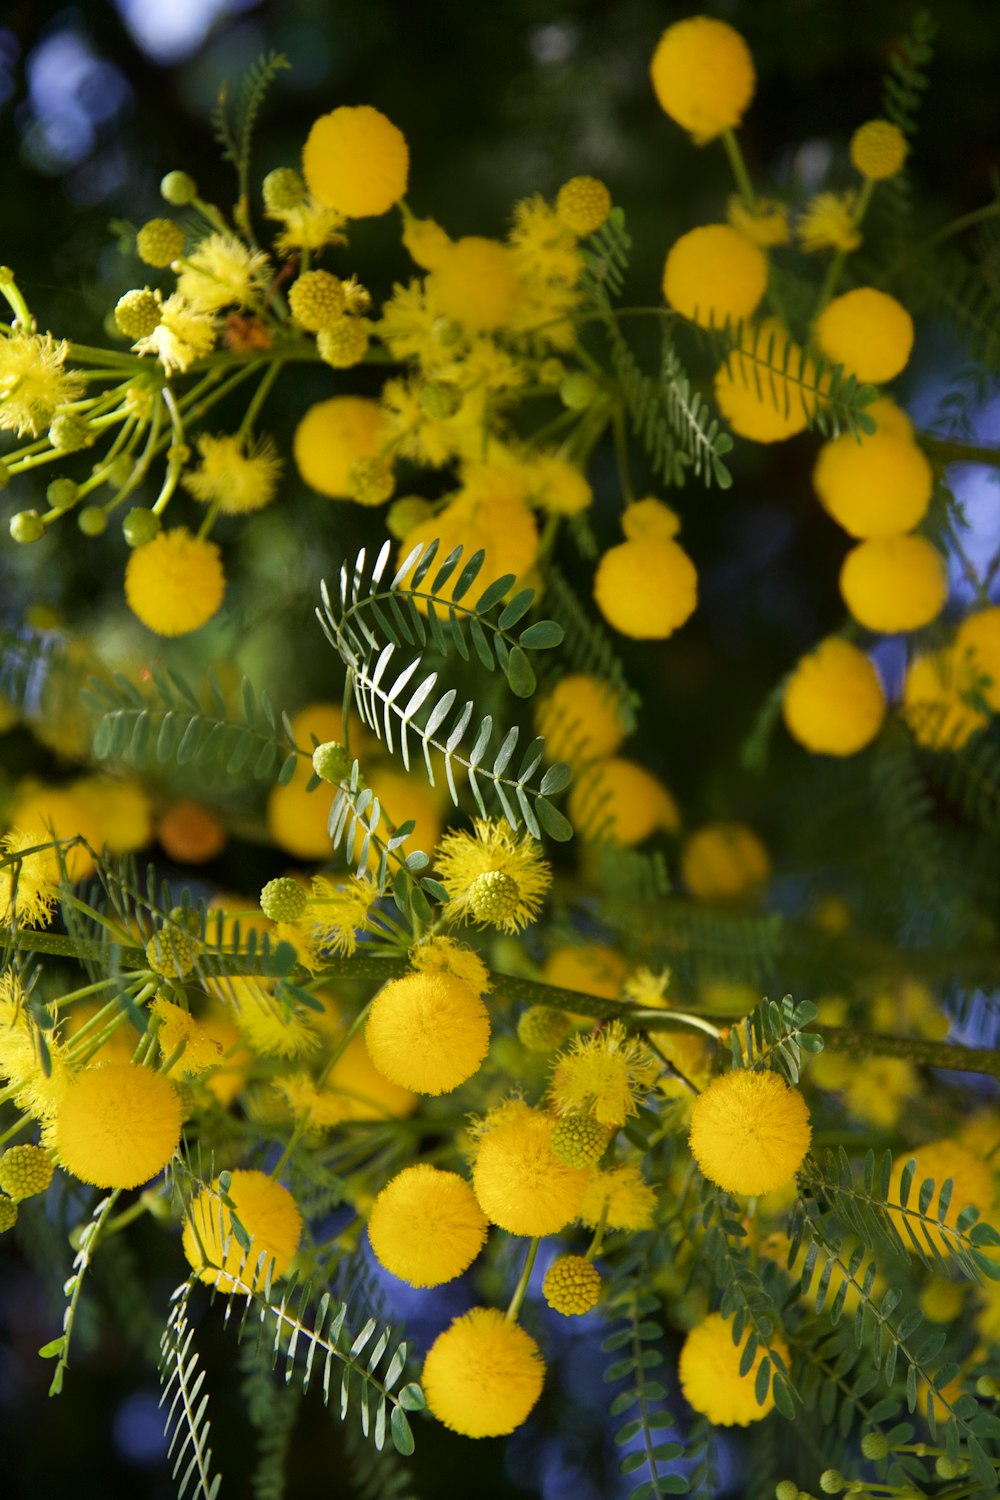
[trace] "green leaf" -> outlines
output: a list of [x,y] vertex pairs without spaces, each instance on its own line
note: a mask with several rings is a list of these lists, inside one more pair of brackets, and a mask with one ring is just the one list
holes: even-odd
[[390,1430],[393,1445],[397,1452],[404,1456],[409,1456],[414,1452],[415,1444],[411,1428],[404,1411],[401,1406],[393,1405],[390,1420]]
[[553,620],[546,619],[537,622],[525,628],[519,635],[519,645],[525,649],[550,649],[561,645],[565,637],[565,633],[561,625]]
[[547,769],[540,785],[540,793],[546,797],[556,795],[564,790],[572,782],[573,774],[571,767],[563,762],[557,762]]
[[37,1352],[39,1356],[44,1359],[49,1359],[57,1357],[62,1354],[65,1347],[65,1336],[61,1336],[43,1345]]
[[512,628],[532,607],[535,597],[535,591],[531,588],[526,588],[521,590],[511,598],[502,611],[499,617],[498,626],[500,630],[506,631]]
[[528,698],[534,693],[536,685],[536,676],[527,656],[520,646],[515,646],[510,651],[506,669],[508,684],[515,695],[521,698]]
[[551,838],[559,842],[569,841],[573,836],[572,824],[543,796],[539,796],[535,803],[535,810],[540,824]]

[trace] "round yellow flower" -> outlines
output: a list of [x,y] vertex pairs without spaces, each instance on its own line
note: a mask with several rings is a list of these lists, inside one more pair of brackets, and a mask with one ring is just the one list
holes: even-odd
[[481,998],[469,984],[450,973],[413,973],[387,984],[377,995],[370,1010],[365,1033],[366,1046],[377,1070],[393,1083],[420,1094],[437,1095],[458,1087],[477,1071],[487,1053],[490,1034],[489,1016]]
[[307,137],[302,156],[303,174],[310,193],[320,202],[350,218],[378,216],[388,211],[407,191],[409,152],[404,135],[388,118],[372,107],[363,105],[355,107],[342,106],[316,120]]
[[689,1145],[703,1175],[728,1192],[752,1196],[767,1193],[788,1183],[798,1170],[808,1150],[811,1138],[808,1107],[800,1091],[789,1087],[781,1076],[769,1070],[753,1071],[739,1069],[716,1077],[692,1104]]
[[687,889],[697,898],[707,900],[726,900],[740,897],[759,888],[769,879],[771,866],[767,850],[755,832],[744,824],[722,822],[707,825],[693,832],[686,841],[681,854],[681,874]]
[[972,688],[973,676],[952,647],[942,652],[921,654],[910,661],[904,682],[902,707],[905,719],[916,741],[933,749],[959,750],[973,734],[988,723],[987,716],[967,701],[964,695]]
[[131,1188],[144,1184],[163,1170],[179,1143],[182,1122],[179,1098],[167,1077],[127,1061],[83,1069],[69,1084],[57,1113],[55,1134],[59,1159],[67,1171],[81,1180],[103,1188]]
[[913,441],[914,437],[913,425],[906,413],[888,396],[881,396],[866,408],[867,413],[876,423],[877,431],[894,435],[902,439]]
[[469,1184],[455,1173],[440,1170],[426,1162],[405,1168],[377,1195],[367,1227],[374,1255],[385,1269],[414,1287],[433,1287],[454,1279],[467,1269],[485,1244],[488,1223]]
[[916,630],[934,620],[943,608],[948,595],[948,575],[944,556],[925,538],[916,534],[870,538],[861,542],[848,553],[841,568],[840,587],[845,603],[856,620],[870,630],[887,632]]
[[507,1320],[499,1310],[477,1307],[455,1319],[430,1348],[423,1367],[422,1384],[431,1413],[448,1428],[469,1438],[507,1435],[526,1420],[544,1387],[545,1367],[537,1344],[518,1324]]
[[842,756],[852,755],[868,745],[878,734],[885,716],[886,700],[877,672],[865,653],[844,640],[831,636],[799,661],[786,685],[782,706],[784,720],[790,734],[811,752]]
[[113,780],[109,777],[94,776],[80,779],[73,784],[73,793],[98,822],[101,830],[101,842],[113,853],[133,852],[144,847],[152,838],[152,809],[149,797],[137,783]]
[[178,527],[158,534],[153,540],[133,550],[127,563],[124,583],[126,599],[133,612],[146,627],[164,637],[177,637],[197,630],[216,614],[222,603],[225,590],[225,578],[218,546],[208,540],[191,535],[186,528]]
[[674,541],[647,539],[625,541],[611,548],[601,557],[595,575],[593,591],[596,603],[606,621],[622,634],[640,640],[665,639],[688,620],[697,605],[697,573],[689,555]]
[[386,437],[383,414],[377,402],[363,397],[338,396],[313,405],[300,421],[294,437],[293,452],[302,479],[313,489],[331,498],[347,499],[352,497],[351,469],[358,459],[372,459],[379,456]]
[[184,477],[184,485],[197,500],[204,504],[215,504],[222,514],[248,514],[264,508],[272,501],[277,491],[282,465],[273,441],[265,436],[249,446],[235,436],[201,434],[196,441],[201,460],[198,467]]
[[561,186],[556,197],[555,210],[560,221],[581,238],[594,233],[607,219],[611,211],[612,203],[611,196],[605,184],[592,176],[578,176],[569,180]]
[[760,302],[767,287],[768,267],[765,255],[751,239],[729,225],[713,224],[693,229],[676,241],[667,256],[663,276],[663,292],[667,303],[683,316],[706,327],[737,323],[750,317]]
[[705,16],[696,16],[676,22],[662,34],[649,68],[655,93],[663,110],[692,136],[695,145],[703,145],[727,129],[738,126],[753,97],[756,79],[751,54],[742,36],[724,22]]
[[[755,1375],[767,1353],[764,1345],[759,1345],[754,1359],[745,1375],[740,1375],[740,1366],[749,1331],[739,1344],[733,1342],[732,1323],[717,1312],[710,1314],[688,1333],[679,1358],[678,1373],[683,1394],[692,1407],[718,1426],[745,1426],[766,1417],[775,1404],[770,1388],[763,1404],[758,1404],[755,1393]],[[789,1356],[787,1346],[780,1338],[772,1341],[787,1363]]]
[[[937,1220],[941,1190],[946,1180],[952,1180],[953,1187],[947,1211],[941,1220],[944,1228],[954,1230],[959,1213],[969,1205],[978,1209],[981,1216],[988,1219],[995,1197],[993,1175],[989,1164],[957,1139],[938,1139],[907,1152],[904,1148],[895,1153],[895,1161],[887,1199],[891,1219],[908,1252],[914,1248],[908,1225],[923,1252],[929,1253],[924,1230],[917,1213],[920,1186],[926,1179],[933,1179],[936,1188],[923,1217]],[[904,1211],[901,1205],[900,1188],[903,1169],[911,1158],[917,1163]],[[939,1249],[945,1253],[957,1243],[955,1234],[929,1231]]]
[[658,1195],[643,1177],[640,1168],[633,1162],[619,1166],[593,1172],[588,1182],[580,1208],[579,1218],[587,1227],[595,1228],[603,1221],[609,1230],[638,1231],[652,1227]]
[[[287,784],[274,786],[268,796],[267,821],[272,840],[284,851],[304,860],[328,859],[332,850],[327,825],[330,808],[330,790],[323,785],[307,793],[306,788],[312,776],[312,763],[303,757],[298,760],[294,774]],[[292,730],[297,744],[304,749],[310,745],[313,735],[320,744],[341,741],[343,736],[343,718],[340,705],[317,701],[304,707],[291,717]]]
[[894,378],[907,364],[913,346],[914,330],[911,316],[894,297],[871,287],[859,287],[833,299],[820,315],[815,328],[817,342],[824,355],[834,364],[841,364],[860,381],[881,384]]
[[933,474],[927,458],[916,444],[883,428],[858,442],[849,432],[822,445],[813,474],[813,483],[823,508],[852,536],[859,538],[891,535],[910,531],[921,521],[929,505],[933,488]]
[[535,921],[551,882],[551,869],[541,852],[541,846],[528,834],[517,836],[505,820],[474,819],[473,832],[453,829],[442,838],[435,863],[436,871],[451,895],[444,914],[454,920],[463,916],[481,926],[492,926],[513,935]]
[[968,674],[970,685],[974,682],[976,689],[994,712],[1000,711],[1000,607],[994,606],[969,615],[960,624],[955,636],[954,649],[956,657]]
[[509,321],[521,294],[521,288],[509,250],[498,241],[478,236],[470,236],[458,240],[445,249],[426,282],[426,293],[429,306],[440,316],[453,320],[467,330],[478,333],[496,330]]
[[903,166],[908,148],[905,137],[899,127],[886,120],[875,119],[860,126],[852,135],[849,147],[849,152],[852,163],[861,174],[872,181],[881,181],[895,176]]
[[743,332],[740,351],[734,350],[716,373],[714,384],[716,400],[722,415],[737,434],[752,441],[763,443],[783,441],[804,430],[816,403],[816,373],[814,364],[775,319],[765,319],[756,328],[748,327]]
[[568,817],[582,837],[594,841],[604,840],[630,846],[640,843],[660,828],[673,832],[679,827],[680,817],[676,803],[670,792],[645,768],[629,760],[613,757],[593,764],[580,771],[570,790],[568,802]]
[[553,1261],[545,1275],[542,1288],[543,1296],[548,1305],[565,1316],[573,1316],[585,1314],[598,1304],[601,1293],[601,1278],[595,1267],[581,1255],[563,1255]]
[[581,673],[571,673],[559,679],[551,693],[537,704],[535,719],[537,732],[546,740],[546,756],[552,760],[563,760],[575,765],[609,755],[618,748],[625,736],[617,699],[609,684],[597,677]]
[[542,966],[541,976],[544,982],[553,986],[610,999],[617,999],[623,982],[628,972],[628,961],[613,949],[603,944],[594,943],[560,947],[547,955]]
[[670,507],[652,496],[631,502],[626,508],[621,517],[622,530],[629,541],[670,541],[676,537],[680,529],[680,521],[676,513]]
[[[183,1253],[202,1281],[225,1291],[238,1289],[241,1270],[243,1283],[262,1289],[272,1262],[274,1278],[284,1275],[298,1246],[303,1220],[293,1197],[283,1185],[258,1170],[233,1170],[228,1195],[234,1206],[231,1210],[223,1204],[219,1195],[219,1179],[198,1194],[185,1221],[182,1236]],[[232,1211],[250,1238],[249,1252],[244,1252],[231,1230]],[[257,1272],[257,1261],[263,1252],[267,1258]]]
[[55,850],[38,848],[39,843],[48,841],[49,836],[15,829],[0,838],[0,858],[15,857],[30,849],[19,862],[0,867],[0,921],[6,925],[13,923],[22,928],[48,926],[59,899],[60,866]]
[[557,1158],[550,1147],[555,1118],[516,1101],[502,1109],[496,1121],[488,1126],[480,1144],[473,1174],[473,1187],[480,1206],[490,1221],[509,1233],[533,1237],[557,1233],[578,1216],[589,1177],[588,1170],[570,1167]]

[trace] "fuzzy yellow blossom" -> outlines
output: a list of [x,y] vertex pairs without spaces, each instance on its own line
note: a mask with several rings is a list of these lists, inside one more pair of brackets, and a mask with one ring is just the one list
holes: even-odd
[[222,514],[248,514],[262,509],[274,499],[283,467],[272,439],[264,435],[249,445],[237,436],[200,434],[196,441],[201,463],[183,477],[184,486],[201,503],[215,505]]
[[230,1006],[237,1025],[255,1053],[268,1057],[297,1058],[313,1050],[319,1039],[311,1019],[276,998],[267,987],[266,982],[255,978],[234,977],[217,983],[218,991]]
[[756,833],[744,824],[721,822],[704,826],[689,834],[681,853],[681,874],[688,889],[695,897],[705,900],[722,900],[735,899],[758,890],[770,877],[771,863],[766,848]]
[[861,236],[854,218],[855,193],[851,192],[841,194],[825,191],[814,196],[805,207],[796,226],[796,233],[807,253],[816,253],[828,249],[850,252],[861,246]]
[[507,241],[517,276],[524,280],[544,283],[561,282],[571,286],[578,281],[584,267],[576,243],[576,236],[560,214],[537,194],[515,204],[514,219]]
[[674,540],[680,529],[680,519],[673,509],[654,497],[646,497],[634,501],[627,505],[621,517],[621,525],[626,538],[631,541],[643,541],[662,542]]
[[655,1191],[644,1179],[638,1166],[633,1162],[592,1173],[580,1204],[579,1217],[587,1227],[596,1228],[602,1220],[609,1230],[638,1231],[652,1227],[657,1198]]
[[713,224],[692,229],[676,241],[666,258],[663,275],[663,291],[666,302],[683,316],[705,327],[720,327],[726,324],[736,324],[751,317],[762,299],[767,286],[768,270],[766,256],[751,239],[730,225]]
[[422,1383],[430,1411],[445,1427],[471,1438],[502,1436],[511,1432],[526,1420],[541,1393],[546,1369],[536,1342],[516,1323],[509,1320],[497,1309],[477,1307],[455,1319],[433,1344],[423,1364]]
[[479,1070],[489,1045],[490,1025],[487,1010],[475,988],[448,973],[413,973],[386,984],[373,1001],[366,1026],[365,1041],[376,1069],[392,1082],[418,1093],[433,1095],[450,1092]]
[[149,1009],[158,1022],[157,1038],[163,1059],[174,1058],[172,1071],[187,1077],[199,1077],[222,1061],[223,1049],[219,1043],[190,1013],[163,996],[157,996]]
[[177,282],[177,292],[195,311],[212,314],[230,306],[249,307],[259,300],[266,286],[269,270],[267,257],[263,252],[253,251],[234,235],[213,231],[180,261],[181,270]]
[[954,653],[968,674],[970,682],[975,682],[975,690],[994,713],[1000,712],[1000,606],[974,611],[961,621],[954,639]]
[[704,145],[724,131],[738,126],[754,95],[756,79],[751,54],[743,37],[725,22],[705,16],[695,16],[674,23],[661,36],[649,66],[653,87],[662,109],[689,133],[696,145]]
[[842,1084],[845,1109],[855,1118],[886,1130],[899,1122],[909,1100],[917,1098],[921,1091],[921,1078],[913,1064],[904,1058],[884,1057],[867,1057],[846,1063]]
[[78,798],[73,784],[61,787],[48,787],[32,781],[25,781],[16,790],[8,812],[12,826],[24,834],[31,836],[35,845],[51,844],[52,840],[67,841],[79,836],[86,843],[63,847],[57,859],[63,864],[71,882],[82,879],[94,870],[94,860],[91,850],[100,850],[103,841],[100,822],[85,799]]
[[788,207],[780,201],[766,198],[755,198],[752,209],[747,206],[741,197],[734,195],[729,198],[727,205],[727,219],[730,224],[763,249],[787,244],[790,238]]
[[198,359],[208,354],[214,346],[217,334],[215,319],[211,313],[196,308],[178,293],[173,293],[162,305],[159,322],[149,334],[137,340],[132,347],[140,355],[153,354],[161,363],[166,374],[183,373]]
[[194,536],[183,526],[159,533],[151,541],[131,551],[125,571],[125,595],[130,608],[146,627],[162,636],[175,637],[197,630],[216,614],[222,603],[225,590],[225,579],[218,546],[206,539]]
[[454,1172],[443,1171],[425,1162],[405,1168],[378,1194],[369,1217],[368,1232],[374,1255],[383,1267],[413,1287],[433,1287],[452,1280],[468,1268],[486,1242],[487,1221],[469,1184]]
[[409,950],[409,959],[412,966],[417,972],[442,972],[451,974],[466,982],[482,996],[490,989],[489,971],[483,961],[477,953],[448,936],[431,934],[423,938]]
[[563,223],[578,237],[583,238],[597,231],[610,215],[612,204],[610,192],[603,182],[591,176],[578,176],[570,179],[559,188],[555,204],[555,212]]
[[545,958],[542,968],[542,980],[550,985],[613,1000],[618,998],[619,988],[628,971],[628,963],[620,953],[604,944],[591,943],[556,948]]
[[555,454],[540,454],[531,466],[533,503],[548,513],[560,515],[576,515],[590,507],[593,500],[593,492],[580,468]]
[[69,1083],[58,1109],[56,1120],[56,1143],[60,1161],[67,1171],[81,1180],[103,1188],[132,1188],[149,1181],[163,1170],[180,1141],[181,1108],[178,1096],[170,1080],[146,1067],[124,1062],[86,1068]]
[[882,181],[894,176],[902,169],[908,149],[905,136],[897,125],[882,119],[874,119],[863,124],[854,131],[849,144],[849,152],[852,163],[862,175],[872,181]]
[[417,219],[404,208],[403,244],[415,263],[425,270],[431,270],[444,259],[453,242],[442,226],[432,219]]
[[726,1191],[753,1196],[772,1191],[789,1181],[796,1174],[809,1147],[811,1136],[808,1108],[802,1095],[772,1071],[735,1070],[716,1078],[696,1099],[692,1109],[689,1143],[702,1174]]
[[618,1127],[637,1112],[639,1102],[652,1087],[659,1072],[657,1061],[646,1045],[638,1038],[629,1036],[622,1022],[612,1021],[598,1032],[574,1038],[568,1050],[558,1058],[550,1088],[553,1109],[561,1115],[579,1112],[590,1112],[603,1126]]
[[[508,573],[518,579],[528,572],[535,560],[539,538],[534,516],[527,507],[517,502],[497,502],[491,505],[483,504],[470,497],[460,495],[435,517],[420,523],[405,537],[399,553],[400,564],[419,546],[427,546],[435,539],[439,540],[438,556],[443,559],[456,546],[462,546],[466,558],[481,549],[486,553],[481,576],[497,578]],[[462,570],[457,569],[438,592],[438,598],[448,600]],[[419,594],[416,601],[419,609],[426,610],[426,602]],[[429,579],[420,588],[427,589]]]
[[929,462],[917,444],[882,428],[858,442],[849,432],[822,445],[813,473],[813,483],[822,506],[851,535],[858,538],[893,535],[912,530],[921,521],[929,505],[933,489],[933,473]]
[[556,1119],[519,1101],[511,1101],[486,1121],[473,1172],[473,1187],[480,1205],[490,1221],[511,1234],[531,1236],[557,1233],[578,1216],[589,1177],[588,1170],[569,1167],[554,1154],[551,1143]]
[[386,212],[406,193],[409,165],[409,150],[403,133],[384,115],[369,105],[354,107],[342,106],[316,120],[312,126],[303,149],[302,164],[306,186],[315,198],[349,218],[374,217]]
[[35,438],[46,429],[57,407],[76,399],[84,389],[81,379],[74,372],[64,369],[70,346],[67,341],[56,341],[50,333],[38,334],[16,329],[0,335],[0,430],[12,430],[19,436],[29,435]]
[[350,471],[357,459],[379,457],[386,435],[383,414],[375,401],[363,397],[338,396],[313,405],[299,422],[293,444],[294,457],[302,478],[311,488],[331,498],[347,499],[351,497]]
[[[263,1289],[270,1270],[275,1280],[286,1273],[301,1236],[302,1217],[293,1197],[283,1185],[257,1170],[238,1170],[231,1172],[228,1196],[233,1205],[231,1209],[221,1201],[219,1179],[199,1193],[193,1202],[184,1223],[182,1242],[185,1256],[202,1281],[224,1291],[238,1290],[242,1284]],[[250,1239],[249,1251],[243,1251],[231,1229],[234,1214]],[[263,1254],[265,1260],[258,1271],[258,1261]]]
[[511,252],[498,241],[476,236],[461,238],[449,246],[426,281],[427,304],[440,316],[450,319],[470,332],[488,332],[502,327],[514,312],[520,293],[520,286]]
[[845,558],[840,571],[840,591],[853,617],[870,630],[886,632],[911,631],[927,625],[938,616],[946,603],[948,592],[948,572],[945,558],[931,542],[919,535],[876,536],[859,542]]
[[[900,1149],[896,1153],[887,1201],[889,1216],[907,1251],[913,1253],[914,1241],[924,1255],[933,1255],[932,1246],[946,1254],[959,1243],[956,1222],[962,1210],[970,1206],[976,1208],[981,1216],[988,1219],[996,1197],[991,1166],[979,1154],[957,1139],[940,1139],[926,1143],[909,1152]],[[922,1218],[942,1225],[937,1229],[923,1227],[919,1210],[919,1196],[922,1183],[929,1179],[934,1181],[934,1192]],[[902,1203],[901,1188],[902,1173],[911,1159],[916,1163],[905,1208]],[[952,1190],[946,1213],[940,1215],[940,1198],[945,1182],[951,1180]]]
[[909,313],[895,298],[872,287],[859,287],[833,299],[822,312],[815,325],[815,336],[822,352],[833,364],[841,364],[860,381],[880,384],[892,379],[901,372],[908,362],[914,339],[914,327]]
[[875,668],[866,654],[846,641],[831,636],[800,660],[787,682],[782,702],[783,717],[790,734],[811,752],[839,756],[851,755],[866,747],[879,733],[886,714],[885,694]]
[[594,578],[593,595],[601,614],[614,629],[631,638],[641,640],[666,639],[687,622],[697,604],[697,574],[691,559],[677,542],[669,540],[625,540],[602,554]]
[[472,834],[462,830],[452,830],[440,841],[435,862],[437,873],[450,892],[444,915],[453,921],[463,916],[481,926],[492,926],[513,935],[535,921],[551,881],[551,870],[538,845],[528,834],[517,836],[504,820],[474,819]]
[[0,923],[7,925],[14,923],[20,927],[48,926],[59,899],[60,870],[57,856],[52,848],[38,848],[39,840],[35,833],[15,828],[0,839],[0,857],[4,862],[0,867]]
[[658,830],[676,831],[680,822],[680,814],[672,794],[645,768],[632,761],[618,757],[611,757],[591,764],[580,771],[570,790],[568,812],[570,820],[581,835],[592,842],[607,841],[631,847],[642,842]]
[[[718,1426],[746,1426],[767,1416],[775,1404],[770,1387],[763,1403],[757,1403],[755,1391],[756,1372],[767,1355],[767,1347],[759,1342],[755,1356],[745,1374],[740,1373],[743,1349],[749,1336],[749,1329],[740,1343],[733,1343],[732,1322],[718,1313],[711,1313],[688,1333],[679,1358],[678,1373],[683,1394],[692,1407]],[[782,1339],[772,1338],[772,1343],[787,1364],[790,1352]]]
[[816,408],[819,395],[815,364],[791,338],[776,319],[763,319],[758,326],[744,328],[739,350],[732,350],[716,374],[714,383],[715,395],[722,414],[735,432],[752,441],[763,443],[784,441],[804,430]]
[[0,976],[0,1079],[6,1083],[18,1108],[41,1120],[47,1133],[69,1083],[71,1075],[66,1046],[50,1031],[43,1032],[28,1009],[23,989],[16,975],[9,970]]
[[377,885],[370,878],[350,876],[337,883],[327,877],[315,875],[312,879],[308,905],[300,920],[300,926],[320,949],[339,954],[350,954],[356,951],[358,933],[367,930],[369,912],[378,894]]
[[615,753],[625,736],[624,706],[610,683],[590,674],[570,673],[559,678],[551,692],[538,702],[535,712],[536,730],[546,741],[546,755],[551,760],[564,760],[575,766]]
[[112,853],[129,853],[141,849],[151,840],[153,831],[152,804],[144,788],[135,781],[118,781],[106,776],[83,777],[73,783],[73,794],[92,815],[99,826],[101,843]]
[[987,725],[989,717],[971,699],[975,680],[967,662],[963,662],[953,646],[942,651],[919,654],[910,661],[904,681],[902,706],[905,719],[916,741],[933,749],[959,750],[974,733]]

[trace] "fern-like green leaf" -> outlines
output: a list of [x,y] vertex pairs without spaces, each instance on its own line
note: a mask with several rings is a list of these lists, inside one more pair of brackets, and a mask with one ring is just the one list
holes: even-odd
[[799,1082],[803,1053],[814,1054],[822,1050],[823,1042],[819,1034],[804,1029],[818,1014],[816,1006],[810,1001],[795,1003],[790,995],[785,995],[779,1004],[765,998],[740,1024],[731,1028],[730,1043],[734,1067],[754,1070],[769,1069],[780,1073],[793,1086]]
[[194,1332],[188,1317],[188,1301],[196,1280],[192,1278],[176,1291],[161,1345],[161,1405],[166,1407],[166,1433],[169,1439],[167,1460],[174,1459],[172,1474],[178,1486],[177,1497],[182,1500],[189,1492],[193,1500],[216,1500],[223,1476],[212,1469],[212,1450],[209,1444],[211,1424],[207,1414],[209,1395],[204,1391],[205,1371],[199,1369],[199,1355],[193,1344]]

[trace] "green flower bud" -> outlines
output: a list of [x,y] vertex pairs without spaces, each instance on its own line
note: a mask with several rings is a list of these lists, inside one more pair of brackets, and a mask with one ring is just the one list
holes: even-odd
[[520,900],[520,891],[516,880],[505,872],[493,870],[484,872],[476,877],[468,888],[467,897],[469,909],[477,921],[499,926],[515,914]]
[[156,218],[147,222],[138,232],[136,238],[136,248],[138,256],[145,264],[159,268],[167,267],[183,252],[185,238],[183,230],[171,220],[163,218]]
[[459,341],[462,333],[461,326],[454,320],[441,316],[436,318],[432,327],[432,335],[436,342],[443,347],[450,347]]
[[68,477],[57,477],[48,484],[46,491],[46,497],[51,508],[55,510],[65,510],[72,506],[78,497],[79,487],[76,481]]
[[533,1005],[524,1010],[518,1020],[517,1031],[519,1040],[530,1051],[546,1053],[556,1050],[566,1038],[572,1028],[572,1024],[563,1011],[543,1005]]
[[553,386],[559,385],[566,374],[566,368],[562,361],[554,356],[543,361],[539,367],[538,374],[539,379],[542,384]]
[[153,332],[160,319],[161,301],[155,292],[147,288],[129,290],[119,298],[114,310],[115,324],[122,335],[133,340],[146,337]]
[[22,1145],[8,1148],[0,1158],[0,1188],[13,1199],[21,1199],[37,1195],[45,1191],[53,1176],[53,1164],[47,1153],[40,1147],[33,1145]]
[[455,415],[461,403],[461,396],[451,384],[439,381],[430,381],[421,388],[419,400],[422,410],[434,420],[446,420]]
[[262,187],[262,193],[265,209],[269,214],[285,212],[298,206],[306,196],[305,182],[299,172],[289,167],[281,167],[272,170],[265,176]]
[[160,192],[165,201],[174,206],[184,206],[190,204],[197,195],[197,184],[186,172],[175,170],[166,174],[162,179],[160,185]]
[[318,352],[322,360],[333,368],[342,369],[351,368],[360,363],[368,349],[369,341],[368,325],[356,317],[343,316],[318,331],[316,338]]
[[45,534],[45,526],[36,510],[25,510],[17,513],[11,517],[9,525],[10,535],[15,542],[25,544],[37,541]]
[[294,319],[305,329],[316,332],[340,318],[343,313],[345,304],[343,285],[339,277],[322,270],[304,272],[292,283],[288,293],[289,306]]
[[989,1376],[980,1376],[976,1382],[976,1388],[977,1394],[987,1399],[992,1399],[1000,1395],[1000,1383],[995,1377]]
[[18,1206],[8,1198],[0,1197],[0,1233],[7,1231],[16,1223],[18,1216]]
[[168,914],[170,921],[184,931],[200,940],[202,929],[201,917],[193,907],[176,906],[171,908]]
[[840,1494],[847,1486],[847,1481],[841,1472],[831,1468],[822,1472],[820,1476],[820,1487],[823,1493],[833,1495]]
[[564,406],[572,410],[584,409],[591,404],[598,391],[598,386],[592,376],[582,371],[575,371],[566,375],[559,385],[559,394]]
[[336,785],[349,775],[353,760],[342,743],[333,741],[321,744],[313,751],[312,764],[315,774],[328,783]]
[[955,1480],[963,1471],[964,1465],[959,1461],[953,1460],[946,1455],[940,1455],[935,1462],[935,1469],[938,1476],[944,1480]]
[[54,417],[48,429],[48,438],[54,448],[60,451],[70,453],[91,445],[94,440],[94,435],[85,419],[74,413],[61,413]]
[[391,498],[395,484],[395,477],[391,463],[379,456],[356,458],[348,470],[347,482],[350,498],[360,505],[377,506]]
[[798,1500],[799,1494],[798,1486],[792,1480],[781,1480],[776,1486],[775,1491],[776,1500]]
[[260,895],[260,904],[265,916],[276,922],[293,922],[301,916],[306,908],[307,899],[306,892],[298,881],[290,877],[282,877],[270,881],[262,889]]
[[559,1120],[553,1130],[550,1143],[553,1154],[567,1165],[577,1168],[589,1167],[596,1164],[607,1148],[610,1130],[591,1115],[582,1113],[567,1115]]
[[128,545],[134,548],[144,545],[158,535],[161,525],[159,517],[151,510],[136,506],[127,513],[122,525],[123,535]]
[[200,944],[189,934],[176,927],[163,927],[150,938],[146,945],[145,953],[150,969],[161,975],[173,978],[183,978],[193,970],[200,950]]
[[92,537],[97,537],[105,532],[107,525],[107,516],[103,507],[98,505],[90,505],[83,508],[78,514],[77,523],[80,530],[83,534]]
[[417,525],[431,516],[433,508],[428,501],[419,496],[407,496],[394,500],[386,515],[386,526],[391,536],[398,540],[404,540]]
[[131,478],[133,471],[133,459],[127,454],[120,454],[103,470],[103,482],[108,484],[114,488],[121,488]]
[[889,1441],[881,1431],[873,1431],[863,1435],[861,1442],[862,1453],[868,1460],[878,1460],[887,1456],[890,1450]]

